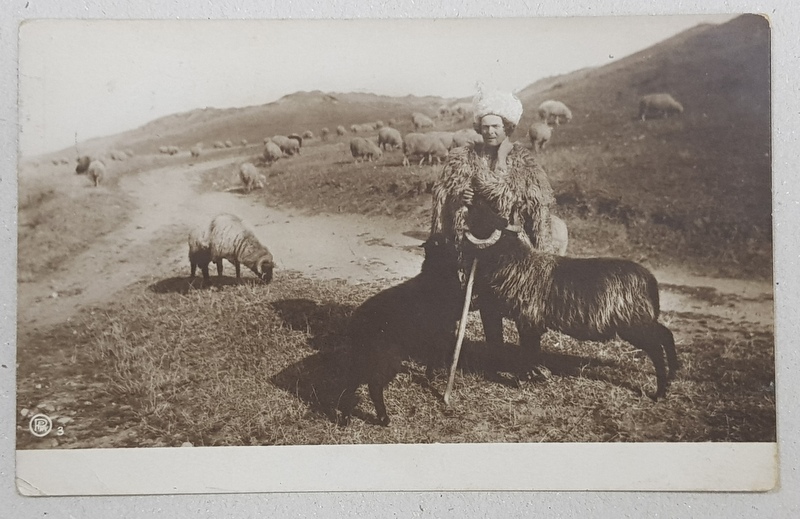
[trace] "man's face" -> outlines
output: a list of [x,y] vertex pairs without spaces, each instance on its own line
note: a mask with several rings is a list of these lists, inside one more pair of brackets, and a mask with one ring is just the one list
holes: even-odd
[[497,115],[490,114],[482,117],[480,127],[482,136],[486,145],[493,146],[499,145],[506,137],[505,131],[502,118]]

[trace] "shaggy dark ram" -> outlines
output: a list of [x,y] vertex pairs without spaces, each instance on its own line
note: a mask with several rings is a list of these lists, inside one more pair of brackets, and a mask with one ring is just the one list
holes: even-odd
[[[520,344],[524,348],[528,367],[538,364],[541,338],[547,329],[558,331],[579,340],[607,341],[617,336],[645,352],[654,364],[657,378],[656,399],[666,396],[668,383],[679,368],[672,331],[658,321],[660,309],[658,283],[652,273],[642,265],[629,260],[614,258],[569,258],[535,251],[524,234],[511,227],[499,231],[504,222],[498,221],[498,230],[483,241],[466,232],[466,237],[475,247],[474,254],[479,261],[476,275],[489,287],[505,315],[517,321],[520,335]],[[669,370],[667,375],[664,358],[665,352]]]

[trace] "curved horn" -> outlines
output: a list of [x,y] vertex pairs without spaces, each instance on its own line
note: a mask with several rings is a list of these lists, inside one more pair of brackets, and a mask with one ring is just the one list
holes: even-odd
[[267,256],[265,256],[258,260],[258,261],[256,265],[256,270],[257,270],[259,274],[263,273],[263,265],[268,262],[270,266],[274,267],[274,265],[270,258]]
[[496,228],[489,237],[485,239],[481,239],[477,238],[469,231],[465,231],[465,238],[478,249],[484,249],[489,247],[495,244],[499,239],[502,233],[502,231]]

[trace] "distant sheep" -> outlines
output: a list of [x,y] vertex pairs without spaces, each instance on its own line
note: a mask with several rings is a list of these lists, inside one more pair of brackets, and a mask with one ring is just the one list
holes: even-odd
[[58,165],[60,164],[60,160],[56,158],[55,159],[51,159],[53,160],[51,161],[53,165]]
[[216,263],[218,276],[222,276],[223,268],[222,259],[228,260],[234,265],[237,279],[241,278],[240,265],[244,265],[254,272],[258,278],[268,284],[272,279],[274,266],[273,257],[269,251],[258,239],[252,229],[237,216],[230,214],[219,214],[212,219],[210,223],[193,230],[188,237],[191,278],[194,279],[198,265],[205,280],[209,280],[208,266],[210,262]]
[[253,188],[263,189],[264,184],[261,180],[262,175],[259,172],[258,168],[252,163],[247,162],[239,165],[239,176],[246,192],[250,192]]
[[312,131],[311,130],[307,130],[303,132],[302,137],[304,139],[312,139],[314,136]]
[[191,157],[196,158],[200,156],[202,148],[198,145],[194,145],[190,150]]
[[437,110],[437,118],[440,119],[444,119],[448,118],[452,116],[452,112],[449,106],[445,105],[441,105]]
[[538,114],[543,121],[548,124],[554,124],[557,126],[562,122],[569,123],[572,119],[572,113],[568,107],[562,102],[554,100],[546,100],[539,105],[538,110]]
[[289,139],[293,139],[297,141],[299,146],[302,147],[303,142],[303,138],[300,134],[293,133],[288,136]]
[[655,117],[660,115],[661,117],[665,118],[673,114],[679,114],[684,112],[683,106],[669,94],[665,93],[648,94],[641,97],[639,103],[639,116],[643,122],[648,115]]
[[534,151],[542,151],[543,149],[550,139],[552,135],[552,128],[547,124],[543,122],[534,122],[530,127],[528,132],[531,144]]
[[435,132],[429,132],[428,134],[440,140],[445,148],[449,150],[453,147],[454,137],[454,132],[438,131]]
[[412,113],[412,122],[416,131],[425,128],[431,128],[434,126],[434,122],[427,116],[418,112]]
[[336,132],[338,136],[344,136],[346,133],[346,129],[344,128],[345,127],[340,125],[336,127]]
[[320,132],[320,136],[322,141],[327,141],[330,133],[330,131],[327,127],[323,127]]
[[116,150],[112,150],[110,153],[110,158],[113,160],[119,161],[123,161],[127,159],[128,157],[126,153],[122,151]]
[[221,149],[225,148],[225,144],[221,141],[215,141],[213,145],[214,148]]
[[378,144],[381,149],[385,150],[389,150],[402,147],[402,137],[399,131],[390,127],[382,127],[378,133]]
[[265,163],[271,164],[276,161],[283,157],[283,152],[279,146],[275,143],[270,140],[265,145],[263,156]]
[[473,110],[472,104],[469,102],[462,102],[454,104],[450,108],[451,112],[458,123],[464,121],[472,116]]
[[163,154],[165,154],[169,153],[169,147],[167,146],[160,146],[159,148],[159,152]]
[[471,128],[469,129],[464,129],[454,132],[453,137],[453,148],[461,147],[478,143],[483,143],[483,137],[477,132]]
[[65,165],[69,164],[69,160],[65,158],[61,158],[59,162],[61,163],[59,164]]
[[180,148],[177,146],[176,146],[173,145],[168,147],[168,152],[170,155],[174,155],[180,152]]
[[89,166],[92,161],[91,157],[87,155],[77,157],[77,163],[75,171],[76,171],[76,174],[83,174],[87,172]]
[[350,150],[353,157],[354,157],[358,163],[360,160],[367,159],[371,162],[378,159],[382,156],[382,150],[372,141],[362,137],[353,137],[350,141]]
[[93,160],[89,165],[86,171],[89,178],[94,184],[95,187],[99,186],[100,182],[106,174],[106,170],[105,165],[101,160]]
[[288,156],[292,156],[300,153],[300,144],[301,140],[280,135],[277,135],[272,138],[273,142],[279,146],[282,152]]
[[403,166],[409,166],[409,157],[421,156],[420,165],[427,159],[430,165],[435,157],[438,163],[447,156],[448,150],[445,148],[440,139],[435,136],[429,134],[409,133],[403,138],[403,155],[404,153]]
[[348,337],[351,343],[350,361],[347,386],[342,395],[339,406],[344,424],[348,423],[356,402],[355,394],[360,384],[367,383],[379,424],[386,426],[390,423],[383,394],[385,389],[394,379],[401,367],[401,361],[410,356],[420,357],[427,360],[426,376],[431,377],[434,368],[444,364],[452,344],[455,328],[463,301],[463,294],[457,272],[458,268],[455,249],[447,245],[441,237],[432,236],[424,245],[425,256],[420,273],[411,279],[373,295],[353,312],[348,328]]
[[378,120],[373,123],[373,129],[379,130],[385,126],[383,121],[382,120]]
[[248,140],[246,139],[241,139],[240,144],[244,147],[248,145]]
[[224,142],[224,146],[227,148],[231,148],[233,145],[232,141],[231,140],[227,140]]
[[[652,273],[640,264],[627,260],[615,258],[572,258],[543,253],[534,249],[524,232],[510,228],[497,230],[488,239],[478,240],[467,231],[465,237],[476,246],[475,256],[479,261],[478,276],[482,285],[488,287],[504,315],[517,321],[521,337],[520,342],[528,357],[528,367],[538,364],[541,337],[547,329],[558,331],[581,341],[607,341],[617,336],[645,352],[654,364],[657,378],[656,398],[665,397],[668,383],[679,369],[672,332],[658,321],[660,310],[658,284]],[[664,360],[665,352],[669,368],[668,377]]]

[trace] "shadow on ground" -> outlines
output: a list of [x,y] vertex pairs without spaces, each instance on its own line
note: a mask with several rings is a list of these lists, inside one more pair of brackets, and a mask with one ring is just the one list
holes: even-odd
[[160,294],[173,293],[186,294],[193,290],[204,290],[213,287],[219,287],[237,285],[244,285],[248,286],[263,285],[263,282],[253,277],[243,277],[239,279],[222,275],[224,276],[211,276],[209,281],[204,281],[202,277],[196,277],[192,279],[188,277],[175,277],[164,279],[152,284],[147,287],[149,291]]
[[[270,379],[271,383],[298,398],[313,411],[325,416],[332,422],[337,422],[337,409],[345,386],[350,364],[350,346],[347,336],[347,323],[353,306],[326,303],[322,304],[306,299],[285,299],[270,304],[290,329],[307,332],[310,346],[315,352],[281,370]],[[476,374],[490,382],[512,387],[520,387],[516,375],[521,364],[520,347],[507,343],[502,348],[490,348],[482,341],[464,340],[459,365],[462,374]],[[543,352],[542,363],[556,376],[579,376],[586,366],[617,366],[612,362],[566,354]],[[401,372],[410,373],[412,382],[421,386],[439,401],[443,396],[420,371],[405,363]],[[425,366],[426,361],[423,352],[409,354],[409,359],[419,366]],[[370,423],[377,423],[374,415],[360,416],[357,411],[355,416]],[[446,366],[436,366],[446,374],[449,365],[449,360]],[[617,380],[612,380],[616,385],[624,385]],[[583,376],[595,377],[592,373]],[[598,375],[599,380],[607,379]],[[639,388],[628,388],[635,391]]]

